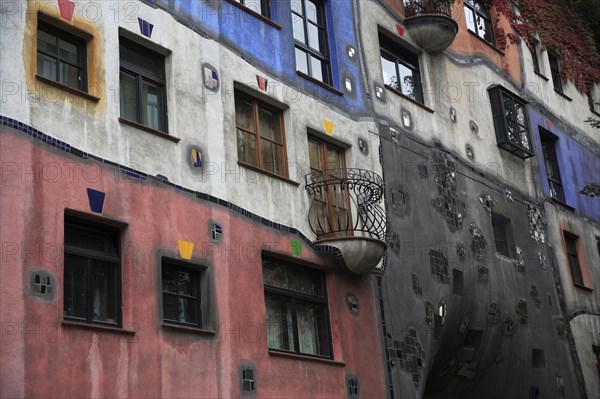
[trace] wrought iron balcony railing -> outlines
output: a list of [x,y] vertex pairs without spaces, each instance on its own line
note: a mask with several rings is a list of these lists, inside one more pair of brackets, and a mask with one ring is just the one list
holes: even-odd
[[446,16],[451,17],[451,0],[423,0],[419,1],[415,0],[405,0],[404,3],[405,18],[426,14],[441,14]]
[[375,173],[362,169],[349,168],[330,171],[325,174],[319,171],[311,173],[305,176],[306,190],[313,199],[308,216],[310,227],[319,239],[347,237],[367,237],[385,241],[386,231],[386,219],[384,210],[379,205],[383,195],[384,185],[382,177]]

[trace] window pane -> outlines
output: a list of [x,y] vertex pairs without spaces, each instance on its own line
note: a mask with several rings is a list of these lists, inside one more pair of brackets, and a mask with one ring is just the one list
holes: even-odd
[[413,71],[405,66],[401,64],[398,65],[400,76],[401,92],[412,98],[416,98],[417,96],[416,89],[416,85],[420,82],[415,82],[415,78],[413,75]]
[[294,266],[283,265],[269,260],[263,260],[263,280],[264,284],[289,290],[317,296],[323,295],[322,283],[321,276],[316,272],[312,272],[304,270],[296,270]]
[[308,39],[308,46],[320,52],[322,52],[323,45],[322,40],[323,36],[319,33],[321,33],[318,27],[311,23],[307,23]]
[[309,213],[310,221],[311,226],[315,228],[317,234],[324,234],[329,232],[332,230],[329,221],[329,216],[327,203],[319,200],[325,200],[325,193],[321,192],[318,199],[314,199]]
[[343,167],[341,153],[337,150],[328,146],[327,151],[327,168],[328,174],[334,177],[342,177],[342,169]]
[[133,76],[121,71],[120,76],[120,113],[122,118],[137,122],[137,93],[136,78]]
[[316,79],[320,81],[324,81],[322,76],[327,76],[326,72],[324,72],[325,66],[320,60],[312,56],[310,56],[311,66],[311,76]]
[[114,265],[104,262],[94,261],[92,281],[92,320],[102,321],[112,323],[116,323],[117,319],[117,294],[116,290],[117,284],[117,272],[118,268]]
[[316,170],[322,170],[321,159],[321,146],[319,143],[309,139],[309,152],[310,168]]
[[253,106],[252,102],[247,101],[242,99],[236,99],[235,105],[236,113],[236,125],[241,128],[250,132],[254,132],[254,119]]
[[64,264],[65,268],[64,275],[64,316],[76,317],[86,319],[86,278],[85,273],[87,260],[81,257],[65,254]]
[[295,15],[292,15],[293,23],[293,29],[294,39],[295,39],[302,43],[306,44],[306,42],[304,30],[304,19],[299,17]]
[[296,65],[296,69],[301,72],[308,74],[307,54],[301,50],[297,48],[295,49]]
[[256,149],[256,139],[254,134],[244,132],[243,130],[237,129],[238,141],[238,159],[244,162],[254,165],[258,166],[258,163]]
[[259,122],[260,136],[275,142],[281,144],[280,118],[278,113],[274,113],[268,110],[263,108],[258,108],[259,118]]
[[63,60],[76,65],[80,67],[80,62],[79,53],[77,45],[71,42],[64,40],[59,40],[59,48],[61,60]]
[[57,37],[42,30],[38,30],[37,37],[37,46],[38,50],[46,51],[47,52],[58,55],[57,41]]
[[476,33],[476,29],[475,22],[473,12],[470,8],[466,7],[464,7],[465,19],[467,24],[467,28],[472,31]]
[[268,335],[268,348],[296,351],[293,335],[293,326],[291,308],[291,299],[270,294],[265,292],[266,320]]
[[259,14],[261,14],[261,1],[259,0],[245,0],[243,3],[246,7],[254,11]]
[[60,70],[59,81],[64,84],[68,86],[73,88],[80,89],[81,87],[81,70],[68,64],[62,63],[61,61],[60,66]]
[[300,301],[297,301],[296,310],[298,329],[298,336],[300,353],[330,356],[327,327],[327,319],[326,310],[324,305]]
[[578,257],[576,255],[568,254],[568,258],[572,275],[573,281],[574,283],[579,285],[583,285],[583,281],[581,273],[580,266],[578,261]]
[[47,56],[40,53],[38,53],[37,62],[37,73],[39,75],[55,81],[57,80],[57,61],[53,58]]
[[[291,0],[291,10],[294,12],[298,13],[299,15],[303,15],[302,4],[302,0]],[[299,17],[292,16],[292,18],[297,18]]]
[[400,91],[400,88],[396,74],[396,65],[395,60],[393,60],[383,53],[381,56],[381,60],[384,83]]
[[318,20],[318,4],[316,1],[310,0],[306,0],[305,3],[306,11],[306,15],[308,19],[312,21],[317,23],[321,21]]
[[261,167],[265,169],[274,173],[282,175],[283,173],[283,150],[281,146],[268,141],[261,138],[261,151],[262,163]]
[[162,291],[197,298],[198,294],[197,289],[197,275],[194,271],[188,270],[180,270],[170,267],[163,267],[162,274]]
[[171,295],[163,292],[163,319],[178,322],[179,320],[178,303],[178,299],[176,295]]
[[142,119],[141,123],[149,127],[158,130],[163,130],[161,107],[162,88],[144,80],[142,83]]

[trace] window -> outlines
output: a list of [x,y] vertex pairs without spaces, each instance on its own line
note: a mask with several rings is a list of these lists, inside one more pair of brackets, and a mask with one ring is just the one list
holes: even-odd
[[262,15],[267,18],[270,18],[270,4],[269,0],[234,0],[249,9],[257,13]]
[[547,133],[543,133],[540,127],[540,137],[545,166],[551,197],[565,203],[565,198],[556,154],[555,147],[556,139]]
[[43,22],[39,20],[37,34],[37,74],[40,76],[78,90],[87,91],[86,70],[86,41]]
[[263,277],[265,296],[269,349],[322,357],[332,357],[324,273],[318,271],[277,260],[269,259],[263,259]]
[[563,92],[562,83],[560,72],[560,66],[558,57],[550,52],[548,52],[548,56],[550,67],[551,75],[554,87],[555,90],[561,93]]
[[121,294],[120,263],[120,232],[116,229],[95,223],[65,217],[64,253],[64,318],[92,323],[105,323],[115,325],[120,325]]
[[287,165],[282,111],[266,103],[241,93],[235,92],[236,129],[238,156],[238,160],[244,163],[252,165],[278,175],[287,177]]
[[465,17],[467,24],[467,28],[484,40],[493,45],[495,45],[490,13],[487,8],[481,0],[464,0],[464,7]]
[[324,2],[321,0],[291,0],[293,32],[295,48],[296,69],[301,72],[313,78],[326,84],[331,85],[331,76],[326,27],[325,10]]
[[510,225],[510,219],[496,213],[492,213],[492,223],[496,252],[508,257],[513,256],[513,252],[512,233]]
[[164,60],[164,56],[121,37],[120,42],[120,113],[122,118],[145,126],[152,129],[167,132]]
[[493,85],[488,90],[490,100],[492,109],[492,113],[498,146],[524,159],[533,156],[530,141],[528,124],[528,120],[525,108],[527,102],[509,91],[500,85]]
[[571,272],[572,277],[574,285],[584,286],[582,274],[578,257],[576,242],[578,237],[567,232],[563,232],[567,256],[569,265]]
[[[338,232],[347,232],[352,228],[348,190],[343,185],[335,184],[328,184],[326,189],[315,194],[309,215],[309,222],[319,237]],[[309,135],[309,159],[311,172],[315,178],[326,180],[330,179],[334,180],[344,178],[346,171],[344,150],[328,142]]]
[[172,260],[167,258],[163,258],[162,263],[162,298],[163,320],[168,323],[174,323],[198,327],[202,328],[202,291],[201,287],[203,268],[178,260]]
[[380,33],[379,38],[381,49],[381,61],[384,83],[388,86],[411,98],[423,103],[423,98],[418,56],[398,44]]

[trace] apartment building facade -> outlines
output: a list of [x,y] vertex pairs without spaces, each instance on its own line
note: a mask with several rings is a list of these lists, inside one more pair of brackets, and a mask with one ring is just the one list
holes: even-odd
[[191,1],[167,0],[110,2],[52,0],[3,2],[2,7],[2,301],[2,396],[11,397],[433,397],[593,397],[598,387],[593,348],[600,346],[597,291],[599,199],[578,193],[598,175],[599,139],[583,120],[590,112],[586,97],[565,81],[558,95],[551,73],[553,61],[540,48],[541,72],[523,44],[498,50],[493,35],[494,13],[478,1],[432,4],[410,1]]

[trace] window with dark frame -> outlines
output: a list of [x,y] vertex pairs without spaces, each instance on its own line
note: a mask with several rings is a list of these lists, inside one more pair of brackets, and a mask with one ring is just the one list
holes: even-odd
[[565,231],[564,230],[563,234],[568,261],[574,285],[584,286],[584,284],[580,265],[578,257],[577,247],[576,243],[579,237]]
[[283,117],[283,113],[280,109],[243,93],[235,92],[236,129],[238,160],[244,163],[252,165],[278,175],[288,177]]
[[380,54],[384,83],[388,86],[417,101],[423,103],[423,97],[418,55],[410,51],[386,36],[379,33],[379,40],[381,52]]
[[492,113],[498,146],[524,159],[533,156],[529,132],[529,127],[527,113],[525,107],[527,102],[498,84],[488,88],[488,92],[492,109]]
[[270,12],[270,0],[234,0],[249,9],[267,18],[271,19]]
[[513,250],[512,233],[510,220],[504,216],[496,213],[492,213],[492,223],[494,239],[495,244],[496,252],[501,254],[507,257],[513,257]]
[[548,51],[548,56],[551,74],[552,79],[555,90],[561,93],[563,92],[562,81],[560,70],[560,65],[558,57],[552,53]]
[[64,319],[92,323],[121,326],[121,286],[120,231],[115,228],[66,216],[65,220],[64,243]]
[[332,358],[331,340],[325,281],[325,276],[322,272],[275,259],[265,258],[263,262],[263,276],[269,349],[273,350],[327,358]]
[[59,83],[77,90],[87,92],[87,53],[86,48],[87,44],[85,40],[46,23],[42,21],[38,21],[37,36],[37,75]]
[[120,112],[121,118],[143,125],[149,128],[163,132],[167,132],[166,91],[164,64],[164,56],[140,45],[124,38],[120,38]]
[[295,49],[296,69],[301,72],[311,77],[328,85],[332,85],[332,81],[328,45],[324,0],[291,0],[293,31]]
[[194,265],[164,258],[163,257],[161,274],[162,298],[163,320],[168,323],[172,323],[201,328],[203,327],[202,318],[202,306],[201,287],[202,269]]
[[540,127],[540,138],[549,188],[551,197],[552,197],[564,203],[565,199],[563,187],[556,152],[556,145],[557,139],[552,136]]
[[467,24],[467,28],[478,36],[492,45],[495,45],[492,22],[490,12],[482,0],[464,0],[464,7],[465,17]]

